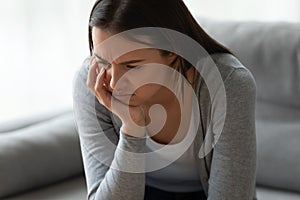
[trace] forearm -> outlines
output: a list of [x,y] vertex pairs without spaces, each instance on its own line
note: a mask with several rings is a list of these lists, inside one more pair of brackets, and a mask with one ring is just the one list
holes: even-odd
[[[124,199],[141,200],[144,198],[144,187],[145,183],[144,164],[145,162],[143,154],[141,154],[145,152],[145,138],[136,138],[128,136],[123,135],[120,132],[120,139],[116,150],[114,156],[112,163],[104,178],[101,182],[97,189],[96,193],[89,199],[102,200],[120,200]],[[141,156],[135,156],[136,154]]]
[[145,139],[126,136],[124,137],[123,133],[119,133],[119,138],[111,118],[110,112],[96,100],[94,95],[89,90],[86,85],[87,67],[89,64],[89,59],[86,59],[81,68],[75,76],[73,86],[73,103],[74,115],[80,140],[82,155],[86,178],[88,194],[88,200],[98,200],[143,199],[144,193],[144,188],[145,180],[144,173],[133,173],[120,170],[124,166],[130,168],[130,164],[134,164],[127,155],[123,153],[120,149],[141,154],[145,148]]

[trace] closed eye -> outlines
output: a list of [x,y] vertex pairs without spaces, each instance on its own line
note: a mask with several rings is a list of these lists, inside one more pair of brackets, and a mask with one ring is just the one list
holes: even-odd
[[132,69],[137,69],[141,67],[142,66],[138,66],[126,65],[127,68]]

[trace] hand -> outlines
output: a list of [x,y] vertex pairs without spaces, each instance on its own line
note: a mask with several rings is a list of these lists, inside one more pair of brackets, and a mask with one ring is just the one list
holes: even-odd
[[117,99],[112,96],[110,92],[106,88],[104,82],[104,78],[106,74],[106,70],[103,68],[100,69],[100,73],[99,70],[98,65],[96,61],[95,56],[92,56],[90,62],[90,68],[88,74],[87,85],[92,92],[96,97],[100,103],[106,107],[109,110],[115,114],[121,119],[122,123],[121,132],[127,135],[135,137],[141,137],[145,136],[145,109],[141,106],[132,106],[126,105],[121,102]]

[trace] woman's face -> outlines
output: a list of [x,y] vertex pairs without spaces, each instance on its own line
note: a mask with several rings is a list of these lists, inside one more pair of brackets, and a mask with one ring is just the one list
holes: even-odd
[[[105,48],[100,46],[101,43],[113,35],[110,32],[96,27],[92,28],[92,35],[94,50],[94,55],[98,63],[99,67],[107,66],[106,69],[106,75],[104,79],[104,85],[106,89],[112,93],[115,98],[124,103],[130,99],[129,104],[135,106],[141,105],[164,104],[174,98],[174,94],[167,88],[160,84],[153,84],[161,80],[167,80],[172,78],[169,72],[161,67],[162,70],[157,70],[158,64],[169,66],[176,59],[177,55],[171,53],[165,56],[161,55],[159,50],[155,49],[140,49],[132,51],[122,55],[116,59],[108,63],[109,57]],[[116,45],[114,48],[121,48],[117,45],[126,45],[126,41],[125,43]],[[149,65],[143,66],[144,64],[154,63],[153,66]],[[150,84],[145,84],[139,85],[141,82]],[[132,45],[132,42],[128,41],[128,44]]]

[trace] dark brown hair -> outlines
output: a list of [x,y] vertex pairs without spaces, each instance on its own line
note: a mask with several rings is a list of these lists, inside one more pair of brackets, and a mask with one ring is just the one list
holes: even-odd
[[[89,31],[88,33],[90,54],[92,55],[93,51],[92,30],[93,27],[97,27],[102,29],[106,29],[112,32],[118,33],[124,31],[137,28],[148,27],[157,27],[171,29],[184,34],[192,38],[200,44],[209,54],[218,53],[228,53],[232,54],[228,49],[209,36],[200,26],[194,18],[182,0],[145,0],[147,1],[139,0],[97,0],[92,9],[89,20]],[[184,59],[180,58],[183,66],[178,70],[185,76],[185,72],[190,66]],[[162,50],[162,54],[170,53]]]

